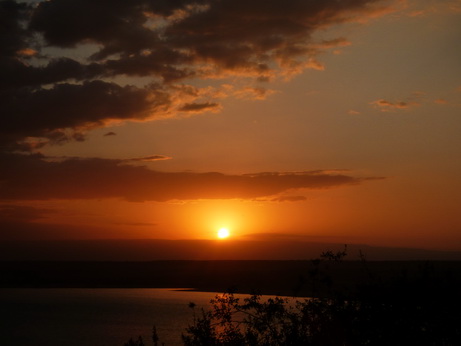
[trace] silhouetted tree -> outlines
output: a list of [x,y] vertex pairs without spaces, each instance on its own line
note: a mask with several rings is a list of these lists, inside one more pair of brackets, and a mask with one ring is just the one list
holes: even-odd
[[131,338],[130,339],[127,343],[124,344],[124,346],[145,346],[145,345],[141,336],[139,336],[137,340],[135,340]]
[[[356,285],[355,290],[344,292],[328,289],[328,293],[307,299],[274,297],[265,299],[260,295],[252,295],[241,300],[232,293],[218,295],[212,300],[210,309],[201,309],[198,317],[195,304],[190,302],[189,306],[193,311],[193,323],[185,331],[182,337],[185,346],[360,346],[364,345],[381,346],[450,346],[461,345],[461,326],[460,322],[461,306],[460,280],[445,273],[436,273],[429,263],[422,264],[419,272],[413,275],[405,272],[386,280],[381,280],[369,270],[363,254],[361,255],[366,281]],[[321,264],[341,265],[341,261],[346,255],[347,246],[344,251],[335,253],[328,251],[323,253],[320,259],[312,261],[312,268],[308,275],[314,286],[321,283],[323,288],[335,285],[333,281],[325,286],[325,278],[329,278],[329,274],[323,272],[327,266]],[[143,346],[142,339],[136,341],[131,340],[126,346]],[[153,336],[154,345],[157,345],[158,338],[154,327]]]
[[347,292],[337,291],[329,288],[334,282],[325,284],[326,278],[330,279],[329,274],[321,271],[328,267],[320,266],[329,262],[340,263],[346,255],[346,246],[344,251],[336,253],[330,251],[324,252],[319,260],[314,260],[309,276],[316,292],[316,285],[321,284],[323,289],[328,288],[328,294],[309,299],[290,299],[278,297],[265,300],[258,294],[241,300],[230,293],[216,296],[211,302],[211,310],[202,310],[202,317],[194,319],[194,324],[189,327],[183,337],[185,346],[229,346],[233,345],[252,346],[260,345],[265,346],[299,345],[312,346],[359,346],[363,345],[384,346],[450,346],[461,345],[461,326],[459,317],[461,313],[461,298],[459,278],[454,278],[447,274],[438,276],[429,263],[423,264],[418,273],[412,276],[405,272],[386,280],[381,280],[370,272],[363,255],[361,255],[366,281],[357,285],[353,291]]

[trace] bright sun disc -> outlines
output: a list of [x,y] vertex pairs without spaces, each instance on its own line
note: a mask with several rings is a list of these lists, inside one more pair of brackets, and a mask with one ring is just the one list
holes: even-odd
[[228,229],[226,228],[222,228],[220,229],[219,229],[217,234],[218,238],[223,239],[229,237],[230,233]]

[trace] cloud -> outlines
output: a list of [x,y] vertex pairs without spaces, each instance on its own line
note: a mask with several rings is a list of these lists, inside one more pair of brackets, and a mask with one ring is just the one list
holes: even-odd
[[234,96],[241,99],[247,99],[262,100],[266,99],[269,96],[277,92],[274,90],[258,87],[245,87],[240,89],[239,89],[234,92]]
[[56,161],[49,161],[41,155],[2,154],[0,165],[5,168],[0,172],[0,196],[5,200],[87,199],[106,198],[118,198],[133,201],[156,201],[210,199],[251,199],[279,194],[284,192],[302,189],[326,189],[359,184],[369,180],[380,179],[375,177],[355,177],[337,172],[319,171],[295,172],[269,172],[239,175],[230,175],[214,172],[201,173],[185,172],[164,172],[154,171],[142,166],[129,166],[122,160],[96,159],[79,159],[73,158]]
[[147,227],[158,226],[158,224],[157,223],[141,222],[119,222],[114,224],[117,224],[115,225],[130,226],[136,226]]
[[[33,3],[0,2],[0,21],[7,35],[0,36],[0,94],[1,102],[0,145],[7,150],[27,150],[67,140],[83,140],[86,130],[113,122],[143,121],[175,115],[179,112],[195,113],[220,110],[218,104],[200,94],[186,94],[187,84],[195,80],[229,76],[253,78],[256,87],[233,96],[252,95],[256,98],[263,98],[270,93],[258,85],[278,76],[290,76],[309,68],[323,69],[324,65],[316,57],[325,51],[350,44],[342,37],[319,41],[314,40],[316,32],[345,22],[364,21],[390,11],[391,7],[374,0],[324,1],[282,0],[231,0],[131,1],[51,0]],[[133,86],[119,84],[128,76],[145,78],[147,84]]]
[[372,105],[373,105],[380,110],[384,112],[399,110],[405,110],[415,106],[419,106],[419,103],[415,102],[407,102],[403,101],[391,102],[383,99],[379,99],[370,103]]
[[156,161],[169,160],[173,158],[167,156],[161,155],[153,155],[151,156],[141,157],[137,158],[133,158],[124,160],[124,161],[143,162],[151,162]]
[[116,133],[112,131],[108,132],[104,134],[105,137],[110,136],[116,136]]
[[[407,97],[403,100],[395,101],[389,101],[385,99],[379,99],[369,103],[369,104],[374,106],[377,109],[383,112],[390,112],[406,110],[423,105],[437,104],[440,105],[447,105],[451,102],[444,98],[440,98],[434,99],[428,96],[426,92],[420,91],[414,91]],[[350,110],[349,114],[353,114]]]
[[2,63],[6,62],[3,57],[14,57],[18,52],[22,53],[24,50],[29,48],[28,46],[30,37],[30,33],[21,25],[21,21],[27,18],[29,7],[26,3],[18,3],[11,1],[2,1],[0,4],[0,21],[2,24],[2,31],[9,34],[0,34],[0,55],[2,58]]
[[0,223],[11,222],[31,222],[43,218],[45,213],[49,212],[49,210],[42,209],[29,206],[17,205],[4,204],[0,206]]
[[221,107],[218,103],[214,103],[207,102],[203,103],[188,103],[184,104],[180,109],[179,107],[179,111],[183,112],[192,113],[200,113],[208,111],[218,111]]
[[456,13],[461,13],[461,1],[457,0],[454,0],[448,4],[449,10]]
[[421,7],[417,9],[413,9],[406,14],[411,17],[421,17],[439,13],[446,14],[454,14],[461,13],[461,2],[458,0],[451,0],[447,1],[427,1],[413,4]]
[[353,110],[349,110],[347,113],[350,115],[360,115],[361,113],[359,111]]
[[42,88],[31,91],[30,89],[17,89],[0,92],[2,99],[9,101],[0,103],[0,113],[3,114],[0,135],[2,139],[22,139],[28,137],[45,137],[56,142],[70,137],[62,129],[72,129],[72,134],[79,130],[91,128],[103,124],[108,120],[147,119],[151,114],[167,108],[171,102],[168,94],[158,89],[139,88],[132,86],[126,86],[122,87],[116,84],[102,81],[89,81],[80,85],[65,83],[55,85],[51,88]]
[[281,196],[279,197],[273,198],[272,201],[277,202],[296,202],[308,200],[307,199],[305,196]]
[[[310,242],[313,246],[314,242],[330,240],[330,244],[334,237],[328,236],[309,235],[303,234],[278,233],[274,232],[266,233],[260,232],[262,233],[251,233],[245,234],[240,237],[243,239],[249,240],[264,241],[293,241]],[[321,249],[318,254],[325,250]]]

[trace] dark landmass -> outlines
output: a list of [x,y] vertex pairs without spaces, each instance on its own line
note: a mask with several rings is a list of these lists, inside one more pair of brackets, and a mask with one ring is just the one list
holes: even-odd
[[[207,240],[62,240],[58,241],[0,241],[0,287],[34,287],[41,288],[52,287],[189,288],[204,291],[222,292],[232,290],[242,293],[252,293],[309,296],[321,292],[328,294],[332,289],[349,292],[362,283],[375,282],[426,275],[427,280],[453,279],[455,284],[461,283],[461,253],[415,249],[376,247],[357,244],[348,245],[345,260],[340,262],[328,261],[311,261],[325,251],[337,252],[344,250],[344,244],[284,240],[276,241],[255,241],[233,240],[219,241]],[[359,254],[364,254],[367,260],[361,262]]]
[[[169,260],[309,260],[317,257],[323,252],[328,250],[337,251],[344,249],[344,244],[340,243],[316,242],[299,239],[239,240],[138,240],[128,240],[52,240],[22,241],[18,240],[0,241],[0,261],[146,261]],[[359,260],[359,252],[364,253],[368,260],[375,261],[395,260],[399,261],[422,260],[461,260],[461,251],[448,251],[407,248],[370,246],[365,244],[348,244],[348,255],[345,260]]]
[[0,288],[54,288],[58,287],[73,288],[189,288],[202,291],[222,292],[233,290],[239,293],[255,293],[292,296],[311,296],[320,292],[327,294],[333,288],[338,291],[348,292],[358,285],[370,281],[385,283],[391,280],[407,280],[415,278],[447,283],[457,288],[461,282],[461,261],[344,261],[340,262],[328,261],[316,261],[160,261],[140,262],[34,261],[0,261]]

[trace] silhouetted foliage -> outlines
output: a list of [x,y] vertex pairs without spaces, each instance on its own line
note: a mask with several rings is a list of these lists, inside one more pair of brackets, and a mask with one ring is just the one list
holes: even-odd
[[384,281],[377,279],[367,270],[365,258],[362,254],[363,267],[367,280],[351,292],[335,291],[333,282],[329,281],[328,266],[320,268],[320,264],[327,264],[331,261],[338,265],[346,254],[346,249],[341,253],[324,252],[321,257],[328,261],[318,260],[313,261],[313,269],[307,274],[314,287],[319,285],[328,290],[328,295],[309,299],[282,298],[278,297],[265,300],[257,294],[241,300],[230,293],[216,296],[211,302],[212,306],[210,310],[202,310],[202,316],[194,321],[183,336],[185,346],[218,346],[245,345],[280,346],[284,345],[329,346],[354,346],[367,345],[406,346],[410,345],[429,346],[453,346],[461,344],[461,326],[459,322],[459,316],[461,312],[461,296],[459,292],[459,282],[448,276],[438,275],[432,271],[430,264],[424,264],[417,275],[411,276],[404,272],[400,275]]
[[131,338],[130,339],[127,343],[124,344],[124,346],[145,346],[145,345],[141,336],[139,336],[137,340],[135,340]]
[[[409,273],[405,271],[395,277],[383,279],[369,271],[364,255],[360,254],[365,279],[352,290],[337,289],[329,274],[329,268],[342,269],[342,260],[346,255],[347,246],[343,251],[335,253],[329,251],[322,253],[321,258],[313,261],[306,279],[300,280],[300,284],[311,284],[316,295],[312,298],[294,298],[272,297],[267,299],[259,295],[255,294],[242,299],[231,293],[217,295],[211,302],[211,309],[200,309],[198,316],[195,303],[188,303],[193,312],[193,322],[181,337],[185,346],[295,346],[299,345],[312,346],[360,346],[364,345],[381,346],[453,346],[461,344],[461,327],[459,316],[461,312],[461,299],[459,278],[450,276],[449,272],[437,273],[430,264],[422,262],[418,273]],[[141,338],[137,343],[133,341],[125,346],[143,346]],[[153,345],[157,345],[158,339],[154,328]]]
[[342,261],[345,256],[347,256],[347,244],[346,244],[343,251],[337,251],[335,254],[333,251],[329,250],[326,251],[321,253],[320,257],[328,260],[338,262]]
[[[135,340],[131,338],[130,339],[127,343],[124,344],[124,346],[146,346],[143,341],[142,337],[140,335],[137,340]],[[157,333],[156,326],[153,326],[152,333],[152,338],[153,344],[154,346],[158,346],[159,338]],[[164,345],[163,342],[162,345]]]
[[[187,329],[187,334],[183,335],[184,344],[192,346],[206,345],[311,345],[317,339],[321,339],[322,345],[335,345],[325,341],[335,337],[330,331],[335,321],[329,321],[324,312],[325,307],[317,300],[296,301],[278,297],[262,300],[261,296],[253,295],[241,301],[232,294],[223,294],[212,300],[212,311],[202,311],[202,317],[198,319],[196,323]],[[320,319],[326,317],[322,324]]]

